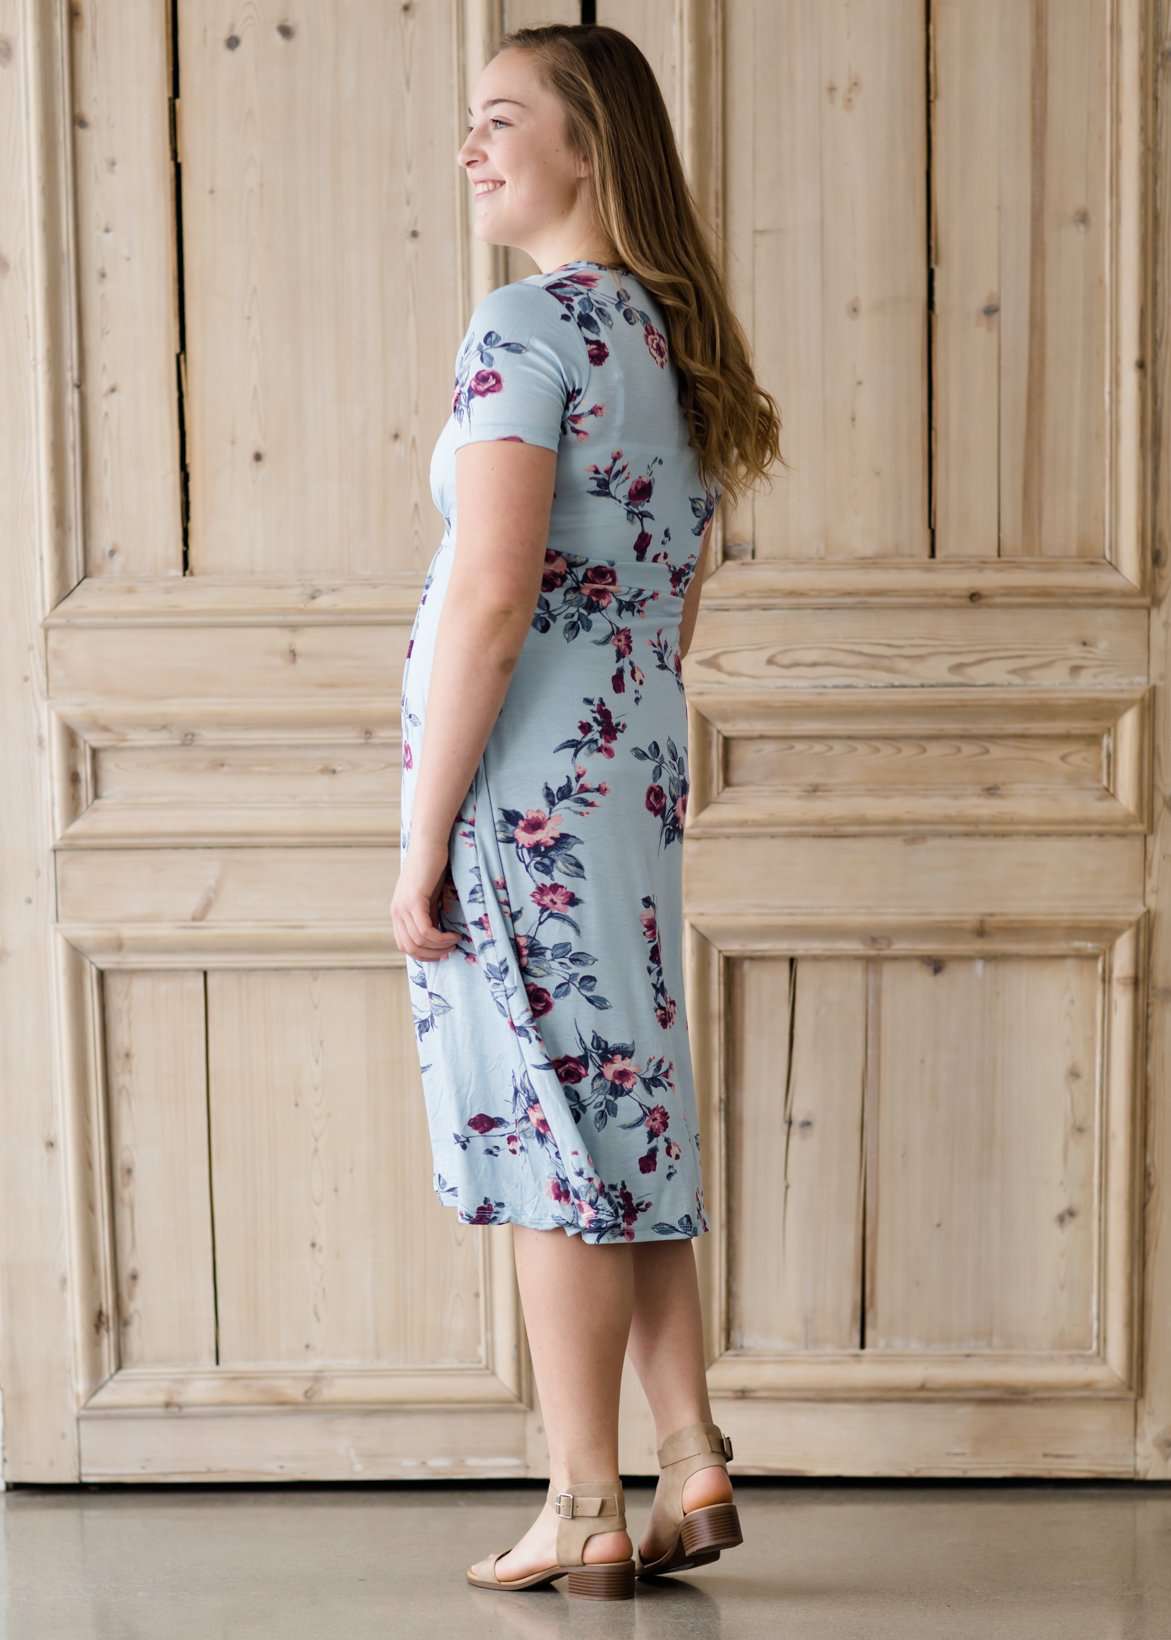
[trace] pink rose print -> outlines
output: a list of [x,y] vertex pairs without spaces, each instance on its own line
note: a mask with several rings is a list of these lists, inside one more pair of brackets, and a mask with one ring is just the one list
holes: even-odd
[[522,821],[515,829],[516,840],[527,848],[547,848],[552,846],[556,841],[561,829],[561,816],[551,815],[542,810],[529,810]]
[[638,1074],[638,1066],[625,1056],[615,1055],[600,1066],[603,1074],[608,1080],[628,1089],[633,1086]]
[[577,895],[565,885],[556,883],[539,885],[531,894],[531,900],[539,907],[549,910],[563,911],[579,903]]
[[[651,740],[647,746],[630,746],[630,752],[635,758],[651,764],[651,783],[647,788],[644,801],[648,812],[660,820],[660,848],[682,838],[689,786],[686,745],[680,746],[668,735],[664,751],[657,740]],[[665,774],[667,779],[667,790],[661,783]]]
[[666,1132],[670,1119],[670,1114],[662,1104],[654,1105],[646,1114],[646,1125],[648,1133],[656,1137],[660,1136]]
[[548,990],[538,986],[525,986],[534,1017],[541,1017],[550,1012],[553,1006],[553,999]]
[[480,369],[473,374],[468,383],[468,396],[483,397],[500,392],[503,387],[503,381],[499,372],[493,369]]
[[589,568],[582,580],[582,590],[586,597],[601,607],[605,607],[611,602],[612,590],[617,584],[617,576],[613,567],[608,565],[594,565]]
[[668,348],[665,336],[651,325],[647,324],[644,329],[644,335],[648,351],[655,360],[661,367],[665,368],[668,358]]

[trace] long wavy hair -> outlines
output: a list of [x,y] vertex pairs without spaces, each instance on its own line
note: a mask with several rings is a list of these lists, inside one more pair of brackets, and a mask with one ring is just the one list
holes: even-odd
[[717,481],[732,504],[753,481],[766,478],[768,467],[778,459],[787,467],[778,445],[781,420],[776,400],[755,379],[747,338],[727,299],[720,270],[706,240],[699,211],[684,174],[666,105],[651,66],[632,38],[607,25],[551,25],[513,30],[498,39],[493,56],[507,48],[532,52],[541,81],[560,99],[565,111],[567,142],[590,165],[597,225],[609,236],[623,265],[654,295],[664,315],[671,358],[680,377],[679,399],[705,486]]

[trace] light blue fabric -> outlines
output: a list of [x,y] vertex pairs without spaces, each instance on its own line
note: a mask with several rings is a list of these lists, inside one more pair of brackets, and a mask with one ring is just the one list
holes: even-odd
[[515,437],[559,451],[542,591],[504,701],[453,829],[438,925],[461,935],[446,961],[406,960],[438,1197],[468,1223],[560,1227],[590,1243],[687,1237],[706,1232],[699,1131],[683,989],[681,863],[688,780],[687,722],[678,648],[682,603],[720,487],[704,488],[687,438],[661,310],[633,274],[581,259],[496,289],[478,304],[457,354],[451,414],[433,450],[431,495],[447,526],[426,572],[402,673],[402,854],[408,850],[412,797],[425,753],[426,706],[438,622],[457,546],[455,451],[472,441]]

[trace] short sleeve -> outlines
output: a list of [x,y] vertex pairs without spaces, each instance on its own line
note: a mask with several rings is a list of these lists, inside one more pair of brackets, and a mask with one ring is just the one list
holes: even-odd
[[457,428],[452,448],[482,440],[517,439],[556,450],[568,428],[568,416],[582,395],[589,356],[570,310],[544,286],[521,281],[496,288],[478,303],[457,354],[451,411]]

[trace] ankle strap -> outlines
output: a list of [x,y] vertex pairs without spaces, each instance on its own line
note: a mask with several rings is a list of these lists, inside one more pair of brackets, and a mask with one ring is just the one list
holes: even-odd
[[[590,1537],[608,1531],[620,1531],[625,1529],[624,1493],[621,1481],[574,1483],[571,1487],[558,1490],[550,1481],[546,1502],[558,1518],[556,1523],[555,1554],[559,1566],[584,1565],[584,1548]],[[612,1524],[602,1524],[602,1517],[612,1517]]]
[[657,1456],[660,1466],[709,1452],[720,1453],[726,1460],[734,1456],[730,1437],[722,1432],[716,1423],[701,1422],[685,1426],[675,1431],[667,1437],[657,1451]]
[[579,1483],[572,1489],[556,1489],[550,1481],[546,1500],[555,1513],[566,1519],[582,1516],[597,1517],[611,1514],[617,1516],[621,1513],[620,1500],[623,1491],[621,1482],[603,1482]]

